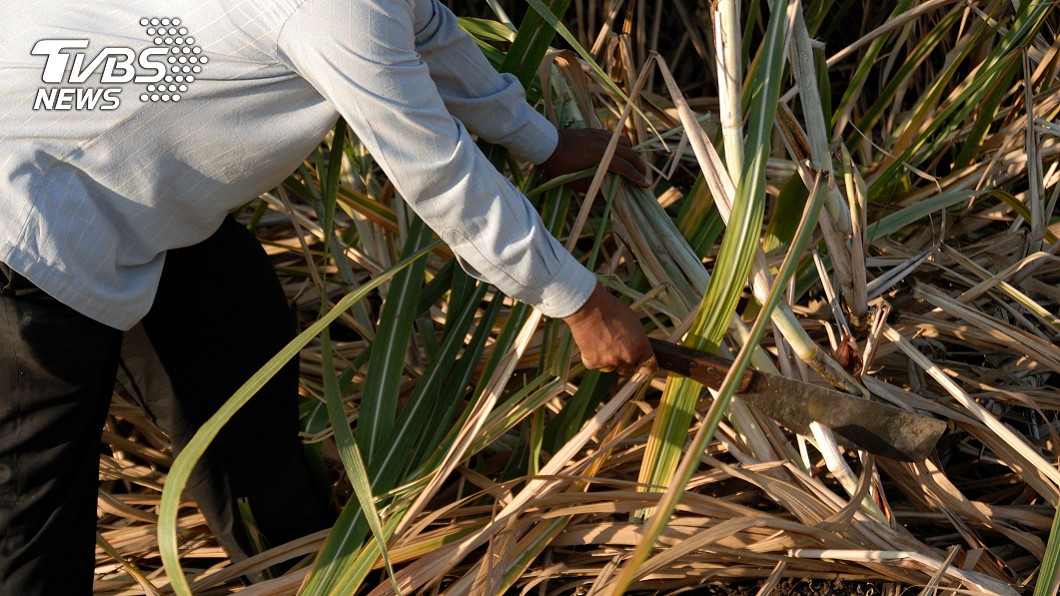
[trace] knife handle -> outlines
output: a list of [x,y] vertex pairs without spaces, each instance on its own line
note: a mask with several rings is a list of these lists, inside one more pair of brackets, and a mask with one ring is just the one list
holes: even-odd
[[[648,338],[651,344],[660,368],[691,378],[704,385],[713,389],[719,389],[732,365],[732,361],[658,339]],[[754,377],[753,371],[746,371],[736,393],[746,392]]]

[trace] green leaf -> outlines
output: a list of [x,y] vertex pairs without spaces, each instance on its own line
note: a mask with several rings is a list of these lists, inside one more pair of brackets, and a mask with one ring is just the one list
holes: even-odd
[[390,537],[389,533],[384,532],[366,468],[347,419],[332,356],[330,334],[326,328],[322,335],[322,354],[323,376],[326,403],[329,417],[336,441],[340,458],[354,490],[357,501],[374,536],[379,550],[382,554],[386,568],[397,593],[401,593],[394,578],[394,574],[386,545]]
[[475,39],[490,42],[512,42],[515,38],[515,32],[502,24],[492,20],[466,17],[460,17],[458,20],[460,27]]
[[[404,367],[405,355],[419,306],[419,294],[423,284],[425,261],[419,261],[395,276],[382,307],[375,340],[371,346],[371,352],[358,417],[357,434],[359,443],[369,461],[375,460],[375,455],[390,438],[390,431],[393,427],[396,416],[400,382]],[[405,255],[414,254],[429,242],[432,232],[418,217],[413,216],[409,226],[408,237],[403,251]]]
[[808,198],[808,190],[799,176],[792,176],[783,186],[777,199],[775,207],[768,224],[763,248],[767,253],[778,247],[789,243],[792,239],[797,228],[800,216]]
[[[624,101],[629,102],[629,98],[625,94],[600,67],[585,48],[578,43],[576,38],[548,7],[540,0],[527,0],[528,3],[549,27],[553,28],[589,66],[592,71],[597,74],[599,83],[603,85],[612,93]],[[530,62],[524,58],[517,57],[524,68]],[[567,4],[570,0],[554,0],[554,2]],[[635,111],[647,120],[649,119],[635,107]],[[529,76],[531,80],[536,71],[536,67]]]
[[[737,188],[736,197],[714,271],[687,341],[693,347],[713,352],[719,346],[744,289],[758,243],[764,211],[766,163],[771,150],[771,135],[777,107],[785,59],[785,9],[788,3],[774,2],[766,34],[750,86],[752,101],[748,112],[749,120],[745,168]],[[692,410],[701,390],[699,385],[685,379],[672,381],[660,405],[652,434],[656,447],[650,443],[645,458],[650,478],[663,477],[666,468],[683,452]],[[628,560],[613,589],[613,593],[624,593],[637,575],[639,566],[647,559],[672,512],[681,491],[669,494],[654,516],[632,558]],[[690,453],[698,462],[698,455],[714,431],[710,429]],[[729,398],[722,395],[714,409],[724,413]],[[647,464],[653,448],[657,449],[651,464]]]
[[[835,127],[840,116],[845,111],[852,111],[868,77],[876,65],[877,61],[892,33],[888,32],[874,39],[860,61],[856,70],[845,85],[846,89],[840,101],[840,107],[833,115],[831,125]],[[891,13],[891,19],[909,10],[914,4],[913,0],[900,0]],[[849,141],[851,145],[861,140],[858,132],[854,131]],[[891,79],[891,84],[899,84],[903,79],[896,76]],[[859,129],[865,132],[865,119],[859,121]],[[877,105],[885,105],[886,102],[877,102]]]
[[988,193],[985,189],[981,191],[964,191],[944,193],[917,202],[896,212],[882,218],[877,222],[869,224],[868,229],[869,240],[879,237],[886,237],[919,220],[941,211]]
[[182,596],[190,596],[191,592],[179,561],[176,524],[181,496],[186,486],[192,470],[212,441],[231,417],[255,395],[261,388],[271,378],[306,345],[321,333],[344,312],[406,267],[422,258],[439,244],[435,243],[402,261],[387,271],[376,276],[363,286],[345,296],[330,310],[296,337],[267,362],[234,393],[197,431],[175,460],[169,472],[161,500],[158,527],[158,537],[160,554],[175,593]]
[[682,234],[698,257],[702,258],[706,255],[724,229],[724,223],[710,194],[709,189],[701,173],[697,178],[683,205],[681,210],[676,219],[677,224]]
[[513,73],[518,77],[524,88],[530,88],[533,83],[540,65],[556,32],[557,25],[569,6],[571,0],[552,0],[547,7],[539,0],[530,0],[534,10],[528,11],[511,47],[501,67],[500,71]]
[[464,340],[474,321],[487,288],[484,284],[478,284],[471,295],[460,299],[454,298],[450,303],[450,314],[447,318],[440,349],[417,382],[395,425],[395,431],[385,447],[371,463],[372,474],[380,476],[379,488],[386,491],[394,486],[403,471],[420,463],[409,458],[415,446],[424,435],[424,429],[438,425],[445,427],[447,421],[434,416],[442,402],[455,401],[458,396],[453,394],[444,399],[441,394],[445,383],[452,378]]
[[1054,518],[1051,528],[1045,554],[1040,567],[1035,585],[1034,596],[1049,596],[1057,593],[1057,589],[1060,584],[1060,507],[1054,514]]

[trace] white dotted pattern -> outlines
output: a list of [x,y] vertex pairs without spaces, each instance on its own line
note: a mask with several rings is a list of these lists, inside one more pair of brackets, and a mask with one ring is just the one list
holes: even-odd
[[181,100],[183,94],[188,91],[189,86],[202,71],[202,66],[209,61],[201,47],[195,45],[195,38],[188,35],[188,28],[181,26],[180,18],[170,17],[146,17],[140,19],[139,24],[144,27],[145,32],[155,45],[169,48],[169,55],[166,60],[171,72],[165,76],[163,82],[146,86],[146,91],[138,96],[142,102],[176,102]]

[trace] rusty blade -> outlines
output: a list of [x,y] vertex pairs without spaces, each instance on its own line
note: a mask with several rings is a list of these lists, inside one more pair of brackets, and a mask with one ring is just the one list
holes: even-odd
[[[943,421],[919,415],[891,406],[799,381],[755,371],[746,371],[736,393],[744,400],[796,432],[810,435],[810,422],[817,422],[830,428],[840,441],[879,455],[902,461],[922,461],[928,456],[946,427]],[[717,389],[731,366],[731,361],[654,339],[652,343],[660,368],[688,377],[706,386]]]

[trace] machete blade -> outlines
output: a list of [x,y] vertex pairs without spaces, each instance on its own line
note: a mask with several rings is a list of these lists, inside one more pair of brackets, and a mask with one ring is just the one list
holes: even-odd
[[[927,457],[947,426],[943,421],[919,415],[891,406],[799,381],[755,371],[746,371],[737,392],[741,398],[796,432],[810,435],[810,423],[815,421],[831,429],[840,441],[879,455],[902,461],[921,461]],[[718,389],[731,365],[730,361],[698,351],[653,339],[652,343],[660,368],[691,378],[708,387]]]

